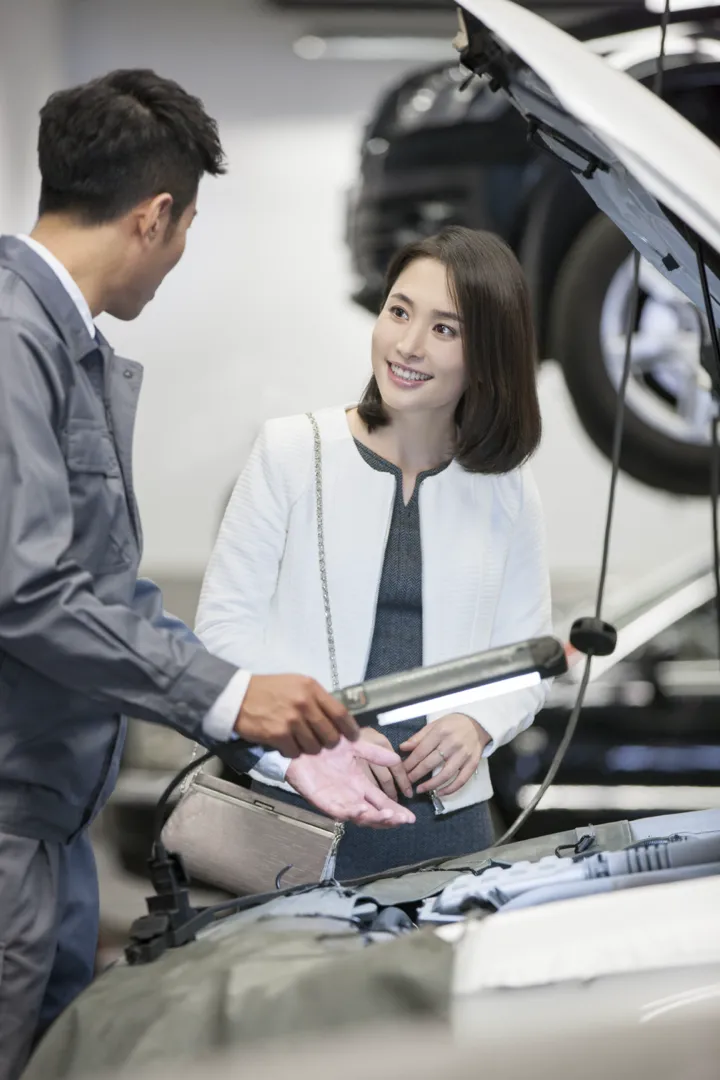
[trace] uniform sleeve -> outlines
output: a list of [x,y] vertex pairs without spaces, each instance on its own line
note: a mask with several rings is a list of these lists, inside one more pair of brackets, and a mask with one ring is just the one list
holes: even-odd
[[134,592],[132,606],[135,611],[149,620],[156,628],[170,630],[181,637],[190,642],[199,643],[197,636],[183,621],[165,610],[162,591],[157,584],[146,578],[138,578]]
[[30,329],[0,318],[0,529],[0,649],[36,671],[69,689],[83,693],[120,712],[174,727],[190,737],[202,739],[202,720],[237,671],[236,665],[209,654],[203,647],[172,629],[157,625],[131,605],[103,603],[94,592],[93,578],[72,559],[73,519],[68,474],[56,431],[59,394],[53,382],[50,358]]
[[[251,672],[238,670],[205,715],[202,723],[203,731],[210,739],[224,743],[235,740],[234,727],[250,682]],[[133,608],[149,619],[156,628],[168,630],[190,642],[199,643],[197,636],[182,620],[165,611],[161,589],[152,581],[141,577],[136,583],[133,600]],[[263,748],[255,747],[251,751],[254,762],[267,755]]]

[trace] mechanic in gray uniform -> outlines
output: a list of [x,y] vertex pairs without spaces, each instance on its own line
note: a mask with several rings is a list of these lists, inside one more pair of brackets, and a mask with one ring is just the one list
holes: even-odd
[[53,95],[40,113],[39,160],[42,182],[39,219],[31,236],[0,239],[0,1080],[16,1080],[36,1039],[92,978],[98,930],[97,876],[87,829],[115,785],[127,714],[171,727],[212,749],[222,744],[238,769],[248,770],[267,746],[293,757],[335,747],[321,758],[344,762],[346,779],[308,787],[307,794],[322,811],[371,825],[401,823],[395,803],[378,801],[378,790],[355,759],[356,722],[314,681],[298,675],[255,677],[208,653],[185,626],[163,613],[161,594],[152,583],[136,579],[143,541],[132,479],[132,437],[142,373],[138,364],[117,358],[92,321],[102,311],[124,320],[136,318],[183,253],[201,176],[225,172],[216,125],[196,98],[150,71],[119,71],[80,87]]

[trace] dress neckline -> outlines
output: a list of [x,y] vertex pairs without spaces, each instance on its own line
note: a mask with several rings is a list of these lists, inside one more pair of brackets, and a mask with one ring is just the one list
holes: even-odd
[[428,478],[440,474],[449,467],[451,461],[446,462],[432,469],[422,471],[417,476],[415,486],[410,500],[405,504],[402,492],[402,471],[399,467],[368,447],[354,436],[352,436],[356,449],[365,462],[376,471],[386,472],[395,476],[397,483],[397,488],[405,508],[410,507],[417,498],[418,493],[421,483]]

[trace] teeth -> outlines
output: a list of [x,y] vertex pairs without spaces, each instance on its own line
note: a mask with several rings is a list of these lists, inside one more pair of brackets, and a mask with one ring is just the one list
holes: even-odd
[[412,371],[402,368],[395,364],[390,365],[392,371],[396,376],[405,380],[406,381],[427,381],[432,377],[418,372]]

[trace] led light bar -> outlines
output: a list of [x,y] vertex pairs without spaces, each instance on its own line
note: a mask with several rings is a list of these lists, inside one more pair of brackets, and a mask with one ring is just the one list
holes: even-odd
[[378,714],[377,719],[379,725],[383,726],[420,717],[429,713],[451,710],[482,700],[497,697],[518,690],[540,684],[541,678],[537,672],[531,672],[524,675],[516,676],[460,691]]
[[567,669],[565,650],[556,638],[542,637],[487,651],[452,661],[386,676],[338,691],[336,695],[361,724],[377,723],[385,725],[497,696],[538,684],[543,680],[563,674]]

